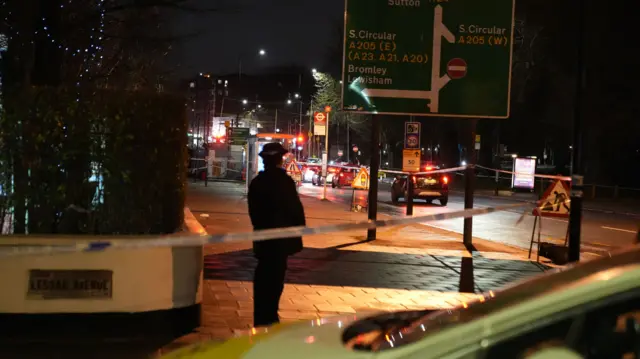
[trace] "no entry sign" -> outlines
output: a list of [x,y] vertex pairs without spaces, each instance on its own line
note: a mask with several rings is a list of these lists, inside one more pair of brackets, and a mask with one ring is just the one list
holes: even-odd
[[447,73],[451,79],[459,79],[464,77],[467,73],[467,65],[466,61],[460,58],[454,58],[448,62],[447,67]]

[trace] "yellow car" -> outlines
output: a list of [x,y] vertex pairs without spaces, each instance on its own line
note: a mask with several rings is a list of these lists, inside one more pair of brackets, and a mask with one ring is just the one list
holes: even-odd
[[164,358],[203,359],[276,359],[437,359],[582,358],[640,358],[640,248],[635,247],[607,258],[586,262],[566,270],[550,273],[522,282],[497,293],[489,292],[479,300],[451,310],[394,312],[362,317],[355,315],[280,325],[265,329],[253,329],[251,333],[222,343],[201,344],[171,353]]

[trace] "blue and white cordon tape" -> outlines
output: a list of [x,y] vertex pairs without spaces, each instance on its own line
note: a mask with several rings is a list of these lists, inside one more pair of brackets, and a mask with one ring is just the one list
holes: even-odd
[[200,246],[208,244],[236,243],[271,240],[281,238],[297,237],[363,229],[370,229],[459,218],[467,218],[522,207],[532,207],[531,203],[518,203],[489,208],[480,208],[412,217],[373,221],[363,221],[352,223],[314,227],[293,227],[262,230],[251,232],[244,232],[210,235],[170,237],[160,237],[153,239],[137,239],[110,241],[101,240],[77,243],[69,245],[41,246],[16,246],[0,251],[0,258],[43,255],[85,252],[90,253],[97,253],[109,250],[153,248],[160,247],[185,247]]

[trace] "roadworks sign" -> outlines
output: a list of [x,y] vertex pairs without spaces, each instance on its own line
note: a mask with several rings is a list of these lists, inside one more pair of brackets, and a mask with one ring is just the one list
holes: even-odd
[[549,186],[538,203],[538,208],[534,209],[533,214],[538,216],[547,217],[568,217],[570,212],[571,205],[569,200],[570,186],[566,181],[557,180]]
[[352,183],[352,187],[356,189],[360,189],[367,190],[369,187],[370,180],[370,176],[366,168],[361,168],[357,175],[355,177]]

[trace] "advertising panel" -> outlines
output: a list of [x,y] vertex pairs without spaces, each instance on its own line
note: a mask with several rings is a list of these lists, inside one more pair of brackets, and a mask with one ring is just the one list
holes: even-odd
[[516,158],[514,161],[514,168],[513,172],[515,172],[512,177],[512,187],[515,188],[533,190],[534,188],[535,181],[536,159],[532,158]]

